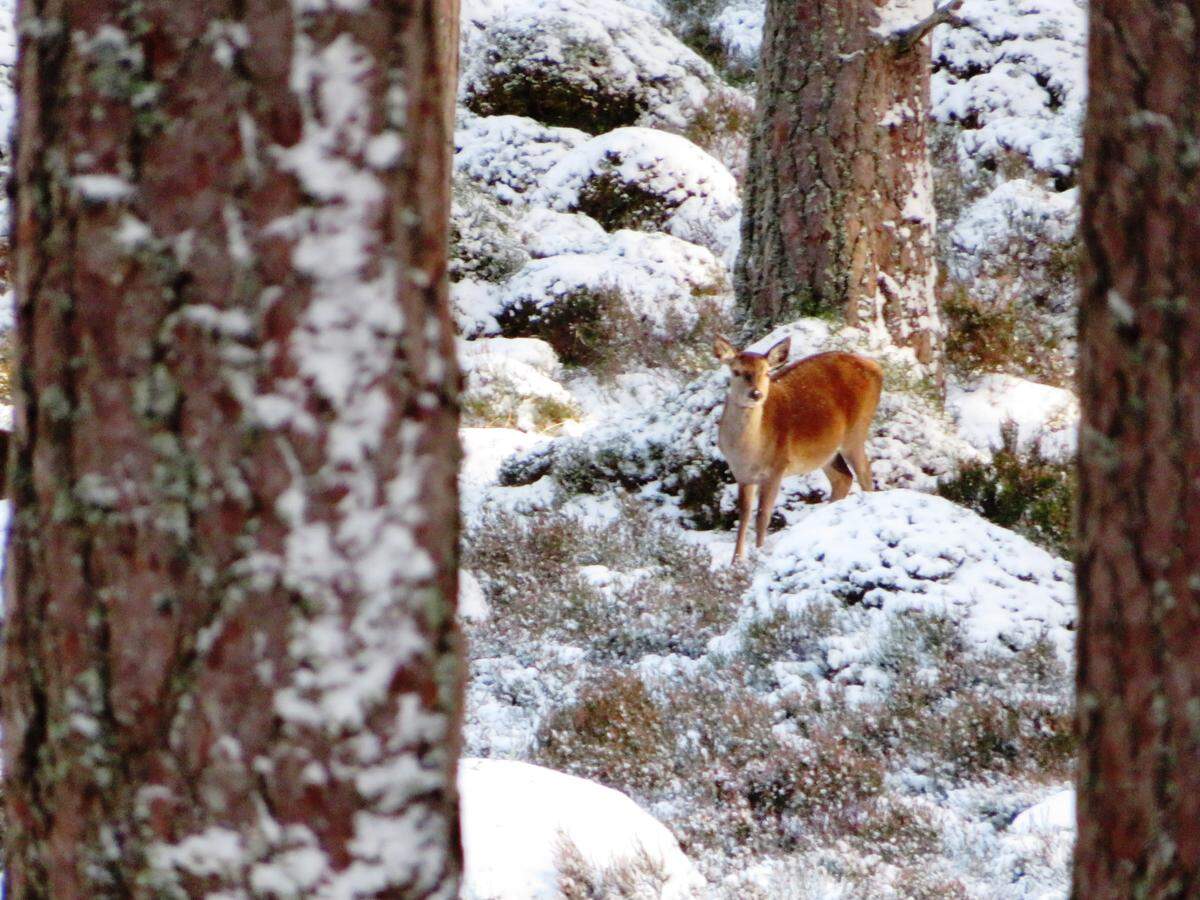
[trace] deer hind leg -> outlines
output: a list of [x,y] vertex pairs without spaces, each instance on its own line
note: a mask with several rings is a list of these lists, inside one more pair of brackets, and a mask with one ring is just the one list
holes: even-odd
[[758,486],[754,484],[738,484],[738,506],[739,518],[736,543],[732,562],[736,563],[745,557],[745,544],[748,528],[752,517],[754,498]]
[[764,545],[770,522],[771,517],[781,484],[782,473],[778,476],[770,476],[762,486],[759,502],[756,529],[756,547],[760,548]]
[[852,447],[844,447],[841,452],[852,469],[857,480],[862,490],[868,492],[875,490],[870,463],[865,451],[865,442]]
[[842,499],[848,494],[853,481],[853,477],[850,469],[841,454],[835,454],[834,458],[822,469],[830,481],[831,489],[830,501],[836,501]]

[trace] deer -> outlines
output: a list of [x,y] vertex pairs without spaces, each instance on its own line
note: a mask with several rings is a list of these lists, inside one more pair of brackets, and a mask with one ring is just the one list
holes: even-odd
[[875,489],[864,444],[882,392],[883,371],[876,361],[848,352],[822,352],[786,365],[790,351],[790,337],[779,341],[764,353],[736,349],[727,337],[717,336],[713,347],[716,358],[731,369],[731,378],[718,430],[718,444],[738,485],[738,530],[732,565],[745,561],[745,545],[755,494],[760,492],[756,528],[756,548],[762,548],[783,477],[822,469],[830,481],[832,502],[846,497],[855,477],[864,492]]

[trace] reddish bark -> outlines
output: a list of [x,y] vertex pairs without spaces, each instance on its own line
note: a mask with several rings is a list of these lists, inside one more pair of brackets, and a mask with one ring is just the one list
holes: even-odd
[[1079,379],[1082,404],[1078,580],[1081,611],[1078,670],[1080,750],[1078,824],[1074,895],[1087,900],[1200,896],[1200,88],[1200,2],[1169,3],[1094,1],[1089,32],[1089,93],[1082,178],[1084,265],[1080,317]]
[[[445,285],[449,158],[435,0],[366,5],[359,11],[279,0],[144,0],[29,0],[22,5],[14,231],[19,345],[12,530],[7,561],[3,713],[7,870],[9,896],[198,896],[220,888],[261,893],[259,882],[286,874],[288,853],[320,854],[317,881],[292,885],[300,896],[356,879],[380,896],[454,896],[461,863],[454,782],[460,685],[452,613],[456,587],[456,375]],[[202,864],[188,861],[188,841],[207,833]],[[220,857],[213,828],[238,845],[236,855]],[[387,847],[371,848],[365,839],[391,824]],[[337,307],[337,285],[343,286],[357,302]]]
[[913,347],[921,361],[932,360],[939,332],[934,294],[933,216],[926,131],[930,84],[929,42],[912,35],[890,42],[881,24],[882,0],[768,0],[760,65],[757,120],[751,142],[744,197],[741,253],[735,270],[739,304],[750,319],[768,325],[832,310],[852,324],[881,321],[895,342]]

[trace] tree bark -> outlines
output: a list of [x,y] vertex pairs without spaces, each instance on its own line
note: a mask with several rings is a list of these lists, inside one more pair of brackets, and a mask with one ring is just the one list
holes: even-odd
[[1085,899],[1200,897],[1200,44],[1200,2],[1161,3],[1095,0],[1089,30],[1089,97],[1081,178],[1085,256],[1079,326],[1079,377],[1082,406],[1078,570],[1080,621],[1077,680],[1079,705],[1078,838],[1074,869],[1074,897]]
[[751,140],[743,206],[742,241],[735,276],[740,308],[747,319],[758,325],[778,324],[801,315],[836,313],[852,324],[876,328],[897,344],[912,347],[922,362],[933,360],[940,330],[935,297],[934,216],[926,133],[931,67],[928,40],[897,40],[934,9],[929,2],[907,4],[903,11],[875,0],[768,0],[760,65],[756,124]]
[[15,233],[19,350],[13,486],[15,512],[8,551],[2,683],[7,869],[10,897],[379,896],[456,898],[461,860],[455,785],[461,683],[453,618],[456,583],[457,376],[445,286],[449,158],[436,0],[359,4],[296,0],[27,0],[21,3]]

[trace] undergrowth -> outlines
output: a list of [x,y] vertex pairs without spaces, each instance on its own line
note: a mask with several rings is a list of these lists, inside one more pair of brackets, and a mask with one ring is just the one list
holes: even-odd
[[1002,442],[989,461],[965,463],[954,477],[939,484],[938,494],[979,514],[998,525],[1015,531],[1059,556],[1071,558],[1074,536],[1073,521],[1077,480],[1074,465],[1047,460],[1034,444],[1026,450],[1019,447],[1017,426],[1008,421],[1001,429]]

